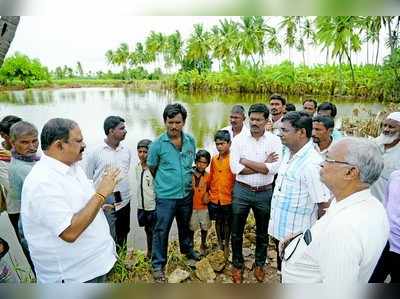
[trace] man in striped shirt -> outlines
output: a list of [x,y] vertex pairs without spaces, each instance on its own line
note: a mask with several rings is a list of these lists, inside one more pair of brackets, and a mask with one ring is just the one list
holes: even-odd
[[231,150],[231,156],[230,165],[232,173],[236,175],[236,180],[233,191],[232,214],[232,260],[233,264],[232,275],[232,279],[234,283],[242,283],[242,270],[244,262],[242,251],[244,228],[251,207],[253,212],[256,224],[255,276],[258,281],[263,281],[265,276],[264,266],[266,261],[267,252],[268,230],[268,223],[270,215],[270,206],[272,194],[272,184],[275,174],[278,170],[282,154],[282,144],[278,137],[269,132],[264,131],[268,120],[269,111],[265,104],[253,104],[249,109],[248,113],[250,121],[250,130],[242,133],[233,139]]
[[[312,119],[306,112],[289,112],[283,117],[282,121],[280,137],[282,142],[287,148],[284,152],[277,178],[271,204],[271,216],[268,230],[270,235],[274,236],[277,246],[279,241],[285,239],[288,235],[304,231],[312,225],[328,206],[330,196],[330,192],[320,179],[320,165],[323,160],[320,154],[316,151],[310,138],[312,133]],[[278,254],[278,270],[280,270],[281,262]]]

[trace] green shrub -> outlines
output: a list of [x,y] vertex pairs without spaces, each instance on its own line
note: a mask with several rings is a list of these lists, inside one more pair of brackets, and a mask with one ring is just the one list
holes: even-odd
[[34,81],[42,80],[46,81],[50,81],[50,76],[47,67],[43,66],[38,59],[31,59],[27,56],[17,52],[13,56],[9,57],[5,60],[3,65],[0,69],[0,82],[3,84],[12,84],[13,81],[22,81],[26,87],[31,87]]

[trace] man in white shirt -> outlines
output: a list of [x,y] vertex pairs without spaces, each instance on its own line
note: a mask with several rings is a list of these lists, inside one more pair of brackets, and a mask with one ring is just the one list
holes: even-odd
[[324,216],[313,225],[309,230],[290,241],[286,240],[281,246],[283,259],[282,270],[282,282],[299,283],[333,283],[338,285],[358,283],[367,283],[384,248],[389,235],[389,224],[384,207],[371,193],[369,187],[378,179],[383,167],[382,157],[376,145],[370,140],[358,138],[345,138],[335,143],[328,152],[321,169],[321,178],[334,195],[335,199]]
[[107,198],[107,204],[104,208],[105,215],[110,226],[110,231],[113,238],[116,243],[118,249],[122,248],[126,246],[127,238],[130,228],[130,207],[131,191],[129,185],[131,158],[131,151],[121,143],[124,140],[127,133],[124,119],[118,116],[108,116],[104,122],[104,130],[106,137],[102,143],[89,153],[86,162],[86,166],[85,170],[88,178],[94,181],[95,187],[99,184],[102,175],[106,168],[110,166],[120,169],[121,173],[121,179],[114,189],[112,194]]
[[[312,119],[306,112],[289,112],[282,118],[281,135],[281,142],[288,147],[284,152],[275,186],[271,204],[271,214],[268,231],[274,238],[276,244],[288,236],[299,231],[303,231],[312,225],[328,206],[328,202],[331,196],[329,191],[325,185],[321,182],[319,173],[320,165],[323,160],[320,155],[314,148],[313,144],[310,140],[312,132]],[[280,270],[281,262],[278,255],[278,270]]]
[[238,135],[244,130],[242,129],[246,129],[244,122],[246,118],[245,114],[245,110],[243,106],[241,105],[234,105],[231,110],[230,117],[230,125],[223,128],[220,130],[227,130],[231,136],[231,140]]
[[310,117],[313,117],[315,114],[316,113],[318,104],[316,100],[312,99],[305,99],[303,102],[303,112],[307,113]]
[[253,211],[256,224],[255,276],[258,281],[263,281],[265,277],[265,273],[264,266],[266,261],[268,236],[268,224],[270,213],[270,203],[272,195],[272,186],[274,175],[278,170],[282,154],[282,144],[278,137],[269,132],[264,131],[268,119],[269,113],[268,108],[263,104],[253,104],[249,109],[248,113],[250,121],[250,131],[244,132],[232,140],[230,165],[232,173],[236,175],[236,180],[233,191],[232,214],[232,261],[233,265],[232,274],[233,283],[242,283],[242,270],[244,262],[242,250],[244,227],[251,207]]
[[285,112],[286,102],[286,98],[278,94],[272,94],[270,98],[270,109],[271,113],[270,120],[267,124],[267,131],[272,131],[273,134],[278,135],[280,128],[282,118]]
[[82,154],[85,148],[80,129],[76,122],[66,119],[56,118],[48,121],[44,126],[41,133],[41,146],[44,153],[40,161],[36,163],[24,181],[22,193],[21,216],[24,232],[35,268],[38,282],[43,283],[86,282],[105,282],[105,276],[112,268],[116,260],[115,244],[111,237],[106,219],[101,208],[107,196],[111,193],[118,181],[119,169],[108,169],[96,190],[76,161],[82,160]]
[[334,128],[334,121],[332,117],[326,116],[314,116],[313,119],[312,139],[314,144],[314,149],[321,154],[322,158],[325,158],[327,151],[331,147],[333,143],[332,132]]
[[390,176],[393,171],[400,169],[400,112],[394,112],[389,114],[383,122],[382,126],[383,128],[381,133],[375,140],[379,146],[383,155],[384,164],[384,168],[379,178],[371,187],[371,191],[373,195],[383,202],[385,197],[385,191],[387,187],[388,181]]

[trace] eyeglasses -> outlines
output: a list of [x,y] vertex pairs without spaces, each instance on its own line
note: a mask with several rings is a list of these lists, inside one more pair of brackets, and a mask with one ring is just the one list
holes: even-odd
[[[307,246],[311,243],[312,239],[312,237],[310,229],[307,229],[304,233],[300,233],[291,238],[283,243],[282,248],[280,255],[281,260],[285,261],[285,262],[289,260],[292,256],[296,250],[301,240],[302,239],[304,240]],[[285,256],[285,251],[289,244],[296,238],[297,238],[297,241],[295,246],[291,253],[286,257]]]
[[336,163],[340,164],[349,165],[353,166],[353,164],[351,164],[345,161],[340,161],[332,159],[327,158],[326,157],[324,161],[328,163]]

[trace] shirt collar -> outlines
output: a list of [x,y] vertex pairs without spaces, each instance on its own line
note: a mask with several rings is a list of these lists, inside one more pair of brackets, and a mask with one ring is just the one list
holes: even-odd
[[333,205],[331,205],[329,209],[327,211],[327,215],[332,215],[336,214],[342,210],[354,205],[355,205],[366,200],[373,198],[373,196],[369,188],[361,191],[356,192],[345,198],[340,201],[335,201]]
[[[255,139],[251,134],[250,129],[247,129],[245,133],[245,134],[247,137]],[[265,139],[270,132],[269,132],[265,130],[263,135],[259,138]],[[240,133],[241,135],[242,133],[242,132]],[[241,130],[243,131],[243,129]]]
[[380,145],[382,146],[383,153],[388,153],[394,151],[400,151],[400,143],[399,141],[396,145],[391,148],[390,148],[386,150],[384,149],[384,145]]
[[333,141],[331,137],[331,142],[329,146],[325,149],[321,151],[319,146],[318,143],[315,143],[313,142],[314,147],[317,151],[318,152],[322,154],[325,154],[330,148],[333,144]]
[[106,148],[112,150],[119,151],[123,149],[123,147],[122,143],[119,144],[117,148],[115,148],[115,149],[110,146],[104,141],[103,144],[103,148]]
[[314,148],[313,142],[311,138],[310,141],[305,144],[299,151],[294,154],[291,160],[295,159],[296,158],[304,156],[310,149],[310,148]]
[[75,167],[76,163],[75,163],[71,166],[69,166],[58,160],[45,154],[44,153],[40,161],[41,163],[45,163],[51,168],[63,174],[66,174]]
[[[164,133],[160,136],[160,141],[167,142],[171,142],[171,140],[166,132]],[[181,133],[182,137],[182,144],[189,141],[189,137],[182,131]]]

